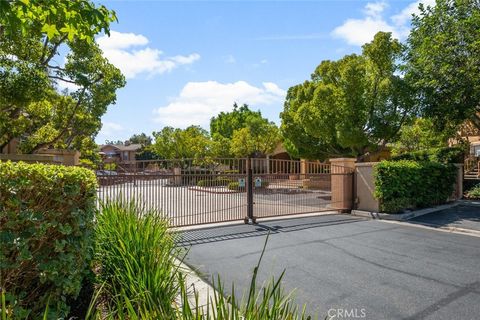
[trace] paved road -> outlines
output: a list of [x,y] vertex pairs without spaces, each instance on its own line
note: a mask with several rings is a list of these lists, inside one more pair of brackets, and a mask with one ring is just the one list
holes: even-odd
[[187,263],[197,268],[206,280],[220,274],[226,285],[234,281],[238,291],[246,290],[252,270],[258,259],[267,233],[271,232],[268,246],[260,272],[260,281],[277,276],[286,268],[284,285],[288,291],[297,288],[296,295],[299,303],[307,303],[309,311],[324,317],[331,308],[357,309],[357,315],[361,315],[361,308],[365,309],[366,319],[479,319],[480,315],[480,238],[471,236],[447,233],[410,226],[356,218],[346,215],[329,215],[261,223],[257,226],[238,225],[185,232],[182,245],[191,246]]
[[410,223],[414,223],[437,227],[451,227],[474,230],[480,232],[480,203],[478,202],[465,202],[463,204],[444,210],[417,217],[417,218],[409,220]]

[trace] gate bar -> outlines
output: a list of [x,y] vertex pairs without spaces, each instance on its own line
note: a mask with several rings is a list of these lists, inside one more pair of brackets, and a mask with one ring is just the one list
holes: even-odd
[[256,219],[253,215],[254,202],[253,201],[253,171],[251,163],[252,163],[252,160],[249,156],[246,160],[247,181],[246,181],[247,203],[247,215],[245,219],[245,223],[247,224],[251,221],[254,225],[256,223]]

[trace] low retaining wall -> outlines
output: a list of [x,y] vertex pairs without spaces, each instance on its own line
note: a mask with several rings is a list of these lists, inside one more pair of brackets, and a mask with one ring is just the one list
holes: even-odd
[[331,189],[331,177],[330,175],[326,175],[324,176],[319,176],[313,177],[306,179],[303,180],[302,183],[304,189],[317,190],[323,190],[330,191]]
[[61,164],[69,166],[75,166],[79,165],[80,152],[76,151],[69,150],[55,149],[44,149],[35,154],[0,154],[0,161],[7,161],[9,160],[15,162],[21,161],[31,163],[40,163],[57,164]]

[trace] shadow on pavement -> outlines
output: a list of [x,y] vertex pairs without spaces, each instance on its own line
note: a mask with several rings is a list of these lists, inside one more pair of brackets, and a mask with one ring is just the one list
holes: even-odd
[[320,221],[318,217],[298,218],[293,218],[281,220],[273,220],[259,223],[254,225],[247,224],[206,228],[194,230],[183,231],[179,232],[180,236],[176,246],[182,247],[200,244],[237,239],[253,237],[264,236],[268,234],[272,235],[280,233],[284,233],[308,229],[325,227],[335,225],[353,223],[366,220],[363,218],[353,218],[340,215],[332,215],[330,216],[323,216]]
[[465,203],[452,208],[428,214],[409,220],[410,223],[421,224],[436,227],[455,227],[480,231],[480,206],[478,205]]

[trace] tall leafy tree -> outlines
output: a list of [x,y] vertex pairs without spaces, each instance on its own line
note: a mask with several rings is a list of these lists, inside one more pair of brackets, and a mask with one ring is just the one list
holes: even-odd
[[183,129],[168,127],[164,127],[161,131],[152,133],[155,139],[153,146],[152,144],[152,149],[160,158],[167,159],[196,159],[209,156],[210,152],[210,144],[211,142],[207,131],[198,126],[190,126],[189,128]]
[[310,80],[289,89],[282,115],[282,132],[287,142],[286,146],[294,151],[300,157],[325,159],[330,156],[345,155],[361,157],[369,151],[383,147],[389,142],[395,139],[401,126],[413,112],[414,105],[410,88],[400,73],[399,61],[403,52],[403,47],[398,41],[392,38],[390,33],[378,32],[373,41],[364,45],[361,55],[348,55],[337,61],[324,61],[317,67]]
[[234,103],[232,112],[222,112],[215,117],[212,118],[210,122],[210,134],[213,136],[219,135],[225,138],[232,139],[234,131],[246,127],[246,123],[252,119],[262,119],[261,111],[252,111],[247,104],[244,104],[239,107],[237,103]]
[[129,139],[129,142],[133,144],[140,144],[145,147],[146,146],[150,146],[152,143],[152,137],[149,136],[144,133],[140,133],[142,134],[136,134],[132,135]]
[[[93,38],[102,31],[108,34],[110,22],[117,20],[114,12],[85,0],[68,1],[64,0],[26,1],[1,1],[0,30],[0,150],[13,139],[20,138],[20,149],[26,153],[33,153],[43,148],[54,147],[84,149],[93,145],[93,139],[101,127],[100,117],[106,112],[108,106],[116,102],[116,90],[124,86],[125,81],[119,70],[107,61]],[[59,90],[68,85],[71,90]],[[65,54],[60,57],[60,47]]]
[[432,118],[439,129],[454,127],[468,119],[480,130],[480,2],[476,0],[437,0],[435,7],[420,5],[420,14],[413,18],[411,32],[407,40],[408,49],[406,57],[407,62],[406,77],[416,90],[416,96],[424,115]]
[[261,156],[271,153],[280,142],[281,138],[279,130],[273,122],[270,122],[266,119],[262,118],[260,119],[251,119],[247,122],[245,127],[234,131],[231,141],[230,150],[232,154],[238,157]]
[[263,117],[260,111],[253,111],[245,104],[239,107],[235,102],[231,112],[222,112],[217,116],[212,118],[210,124],[210,131],[212,138],[212,151],[215,156],[222,157],[238,156],[245,157],[259,154],[264,155],[273,151],[280,141],[280,136],[278,128],[274,123]]

